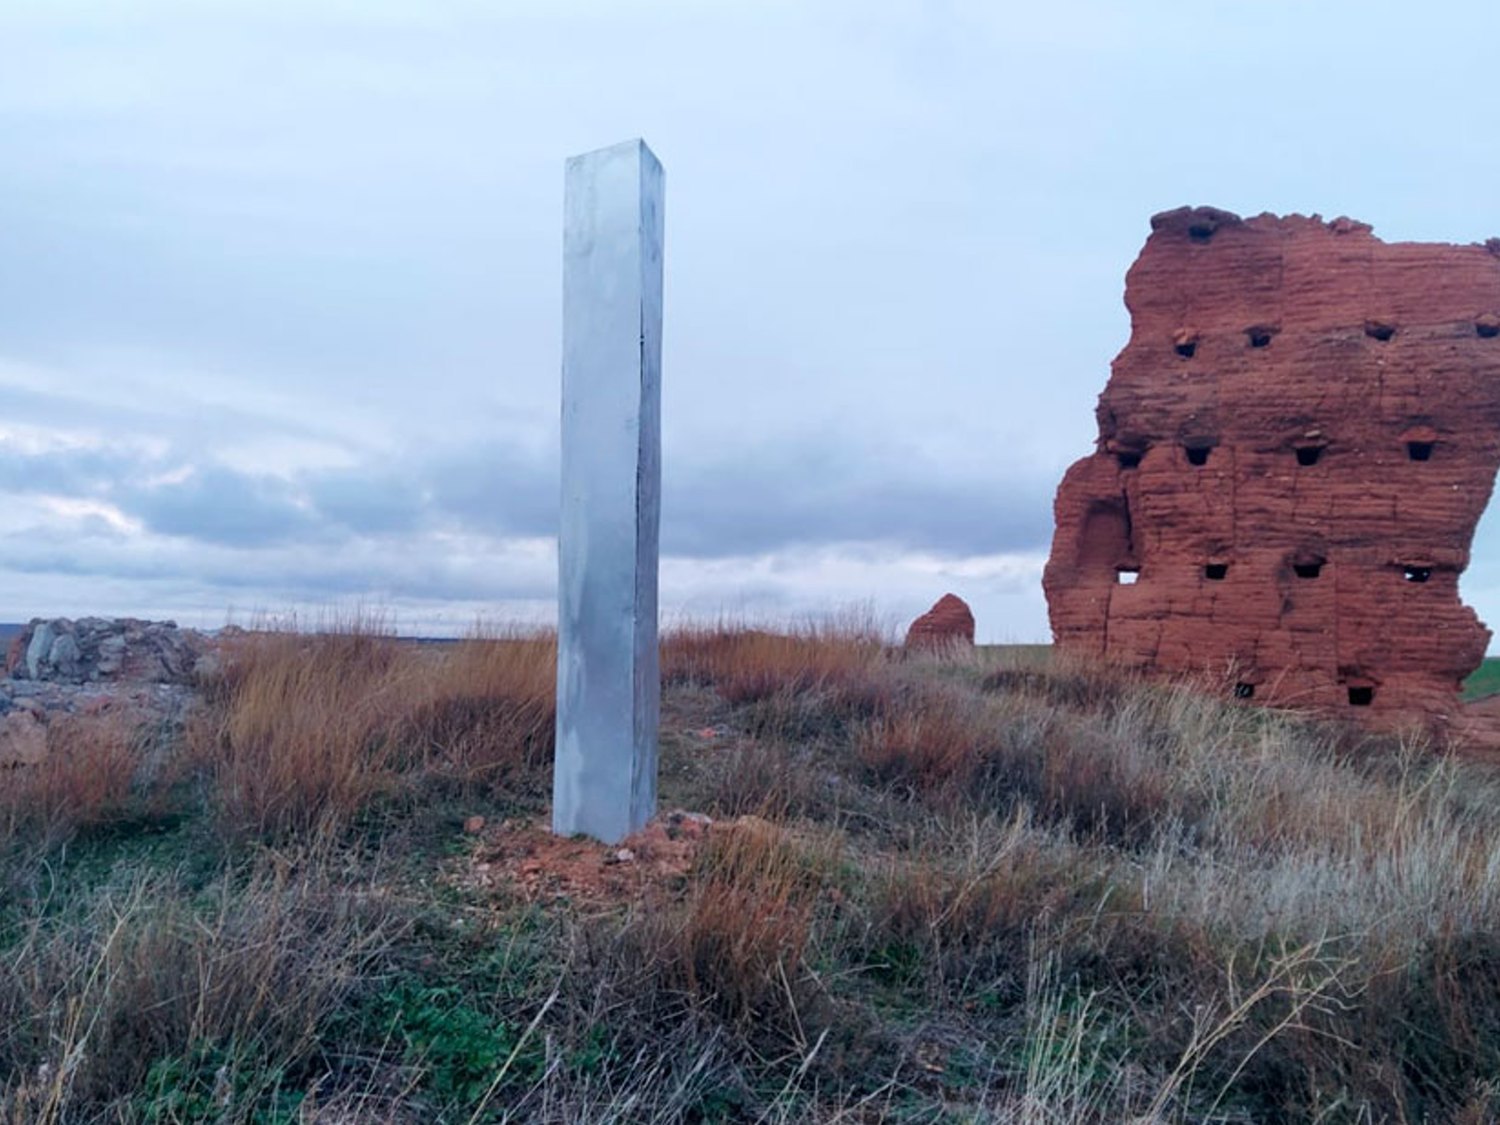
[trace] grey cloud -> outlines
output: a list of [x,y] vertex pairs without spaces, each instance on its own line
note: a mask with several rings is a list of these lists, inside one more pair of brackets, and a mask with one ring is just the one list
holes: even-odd
[[425,449],[380,459],[378,464],[308,473],[301,480],[307,497],[319,516],[360,535],[411,532],[441,526],[487,535],[549,536],[556,534],[557,474],[556,457],[529,456],[496,443],[436,451]]
[[852,542],[879,542],[910,550],[962,555],[1031,551],[1045,547],[1051,535],[1050,501],[1053,482],[1035,478],[979,480],[952,477],[939,470],[928,473],[870,470],[866,460],[860,468],[835,466],[814,470],[782,456],[768,456],[739,467],[719,465],[671,479],[664,488],[663,549],[668,553],[699,557],[733,556],[799,546]]
[[314,511],[299,503],[293,486],[273,478],[249,476],[219,466],[196,471],[183,482],[138,489],[120,505],[127,513],[140,518],[151,532],[219,544],[250,547],[299,540],[325,540],[328,533]]
[[9,444],[0,443],[0,490],[29,494],[48,493],[101,499],[120,482],[142,473],[150,462],[143,455],[135,451],[108,447],[58,448],[29,453]]
[[[701,558],[763,554],[792,547],[875,541],[907,550],[964,555],[1043,549],[1051,535],[1050,506],[1054,481],[1039,476],[981,479],[941,466],[908,459],[883,467],[870,450],[776,444],[735,459],[703,463],[684,457],[664,468],[662,542],[664,553]],[[358,533],[384,532],[440,523],[494,536],[554,536],[557,529],[557,468],[555,456],[530,456],[501,447],[473,446],[424,462],[417,457],[395,462],[367,479],[354,470],[313,478],[307,492],[321,515],[341,519]]]
[[441,511],[460,518],[465,524],[497,534],[556,535],[557,524],[559,473],[556,455],[532,456],[500,446],[474,445],[436,459],[421,471],[430,489],[431,502]]
[[306,483],[308,498],[321,518],[341,526],[356,534],[369,535],[416,533],[428,521],[427,502],[421,485],[406,473],[394,471],[390,467],[372,468],[367,472],[348,470],[312,474]]
[[504,545],[496,543],[494,553],[458,557],[440,551],[416,549],[400,540],[371,540],[356,548],[334,550],[308,545],[267,545],[255,550],[222,546],[140,544],[115,535],[70,534],[66,536],[32,531],[0,536],[0,555],[7,571],[39,575],[56,574],[85,579],[125,579],[145,583],[191,583],[214,590],[246,592],[277,602],[334,600],[352,597],[407,597],[435,601],[483,601],[550,598],[553,591],[553,565],[495,565],[495,560],[505,558]]
[[[351,468],[302,472],[290,479],[245,473],[223,466],[199,466],[182,480],[152,484],[149,477],[180,459],[154,459],[127,449],[54,450],[32,455],[0,447],[0,488],[15,492],[46,492],[111,502],[151,532],[206,544],[250,548],[300,543],[327,547],[353,539],[416,535],[442,529],[491,538],[553,536],[556,530],[557,470],[555,457],[495,444],[436,450],[424,447]],[[662,532],[664,553],[702,559],[764,554],[789,548],[859,542],[957,556],[1043,550],[1050,534],[1051,479],[1034,476],[986,479],[974,468],[961,471],[894,450],[887,461],[856,443],[845,446],[776,443],[707,463],[683,456],[665,467]]]

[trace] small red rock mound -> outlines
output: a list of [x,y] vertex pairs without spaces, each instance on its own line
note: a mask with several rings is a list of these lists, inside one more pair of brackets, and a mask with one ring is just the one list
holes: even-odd
[[972,646],[975,638],[975,620],[969,606],[963,600],[949,592],[938,600],[929,611],[916,619],[908,629],[904,645],[909,648],[942,649],[957,646]]

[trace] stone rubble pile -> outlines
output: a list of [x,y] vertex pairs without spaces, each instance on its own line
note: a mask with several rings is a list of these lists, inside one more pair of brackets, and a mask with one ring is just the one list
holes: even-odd
[[208,652],[207,637],[193,630],[182,630],[173,621],[155,622],[131,618],[34,619],[14,638],[7,653],[6,674],[14,679],[79,684],[106,681],[191,685],[202,670],[197,665]]
[[195,697],[198,680],[218,668],[218,657],[208,636],[169,622],[88,617],[76,619],[33,619],[12,641],[6,656],[6,678],[0,680],[0,768],[37,765],[45,759],[48,748],[47,729],[54,720],[70,716],[111,716],[111,720],[133,727],[154,723],[171,725],[180,722]]

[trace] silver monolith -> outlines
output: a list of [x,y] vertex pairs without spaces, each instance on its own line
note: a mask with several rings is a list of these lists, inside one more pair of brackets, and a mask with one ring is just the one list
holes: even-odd
[[553,795],[553,830],[560,834],[583,833],[612,844],[643,826],[655,811],[660,692],[657,621],[660,466],[660,375],[663,257],[663,171],[644,141],[634,140],[568,159],[565,189],[564,278],[557,719]]

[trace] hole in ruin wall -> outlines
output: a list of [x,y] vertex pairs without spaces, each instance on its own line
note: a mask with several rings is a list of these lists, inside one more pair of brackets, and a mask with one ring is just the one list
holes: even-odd
[[[1340,701],[1370,725],[1448,721],[1460,706],[1456,686],[1478,665],[1490,634],[1458,598],[1457,581],[1500,460],[1500,348],[1487,342],[1500,338],[1500,251],[1479,244],[1389,248],[1362,222],[1266,214],[1246,220],[1211,208],[1184,208],[1152,217],[1152,233],[1126,280],[1132,337],[1114,362],[1099,411],[1101,445],[1065,481],[1056,498],[1057,532],[1043,580],[1058,645],[1073,645],[1167,674],[1200,671],[1237,653],[1283,651],[1271,634],[1285,627],[1279,608],[1293,600],[1298,630],[1330,639],[1298,652],[1296,663],[1259,669],[1276,686],[1271,702],[1315,697],[1328,707]],[[1424,391],[1393,450],[1386,366],[1396,359]],[[1441,471],[1412,471],[1387,482],[1371,479],[1371,464],[1390,465],[1403,454],[1406,461],[1440,461]],[[1337,668],[1336,652],[1391,653],[1401,667]],[[1115,602],[1096,594],[1102,584],[1135,582],[1142,569],[1155,576],[1138,595]],[[1153,459],[1149,471],[1131,475],[1152,443],[1178,444],[1181,460]],[[1399,511],[1423,512],[1421,544],[1397,521]],[[1406,598],[1380,593],[1392,581],[1424,588]],[[1330,365],[1328,341],[1344,341],[1347,359]],[[1256,698],[1248,678],[1231,684],[1235,699]],[[1400,505],[1373,502],[1382,489],[1400,494]],[[1171,357],[1209,359],[1190,368],[1171,366]],[[1370,293],[1380,294],[1376,316],[1365,307]],[[1195,567],[1201,581],[1173,581]],[[1401,690],[1378,690],[1394,673]],[[1213,461],[1216,473],[1185,476]],[[1377,550],[1398,561],[1365,561]],[[1335,434],[1339,456],[1324,457]],[[1224,584],[1205,599],[1205,582]],[[1168,622],[1176,639],[1160,643]]]

